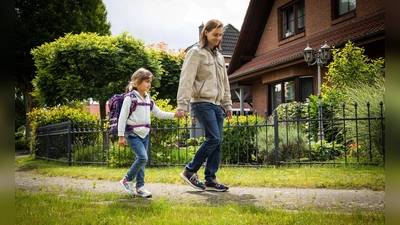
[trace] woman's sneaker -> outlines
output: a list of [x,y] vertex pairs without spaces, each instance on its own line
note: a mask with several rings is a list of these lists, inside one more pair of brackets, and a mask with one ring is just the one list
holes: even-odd
[[206,189],[205,188],[204,184],[198,179],[198,175],[195,173],[189,172],[185,170],[181,173],[180,172],[180,177],[190,185],[194,188],[202,190]]
[[135,194],[140,196],[144,198],[148,198],[152,197],[152,193],[148,191],[142,186],[143,187],[137,188],[135,190]]
[[128,194],[133,195],[135,194],[135,192],[131,187],[130,181],[129,183],[126,179],[127,178],[123,178],[123,179],[119,181],[119,182],[123,188]]
[[217,180],[207,180],[209,181],[205,181],[204,186],[205,184],[205,190],[208,191],[214,191],[223,192],[229,189],[229,187],[223,184],[219,184],[219,183],[215,181]]

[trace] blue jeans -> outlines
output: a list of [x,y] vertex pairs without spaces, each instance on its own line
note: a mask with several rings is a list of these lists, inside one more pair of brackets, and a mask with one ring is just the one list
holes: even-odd
[[143,139],[136,134],[134,133],[128,133],[124,135],[126,139],[128,144],[133,152],[135,153],[136,157],[135,161],[130,168],[125,177],[127,181],[132,181],[136,176],[136,188],[144,186],[145,168],[145,166],[148,160],[147,149],[148,147],[149,135],[148,135],[144,138]]
[[197,103],[191,103],[191,109],[194,115],[201,125],[205,132],[206,139],[201,145],[196,152],[192,160],[185,167],[186,170],[190,172],[197,172],[200,168],[205,160],[206,161],[205,172],[205,180],[209,180],[216,179],[215,173],[218,171],[221,158],[222,131],[224,119],[222,109],[220,105],[215,105],[211,103],[203,102]]

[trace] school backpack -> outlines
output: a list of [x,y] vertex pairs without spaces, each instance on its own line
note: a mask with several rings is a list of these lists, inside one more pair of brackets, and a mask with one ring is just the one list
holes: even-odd
[[109,111],[108,115],[109,129],[109,133],[112,134],[117,134],[118,132],[118,121],[123,102],[125,97],[128,95],[131,97],[132,101],[131,107],[128,115],[129,115],[134,111],[136,110],[136,106],[138,105],[145,106],[150,106],[150,110],[152,110],[154,103],[152,99],[151,98],[151,103],[139,102],[137,100],[137,96],[132,92],[129,93],[115,94],[108,101]]

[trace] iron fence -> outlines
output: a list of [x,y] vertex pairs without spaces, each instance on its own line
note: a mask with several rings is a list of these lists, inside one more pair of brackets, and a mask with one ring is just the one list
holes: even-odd
[[[358,115],[357,104],[350,108],[354,116],[349,116],[347,112],[348,107],[343,104],[340,110],[329,108],[323,119],[313,116],[309,108],[302,115],[298,107],[292,112],[286,108],[284,112],[280,113],[275,110],[271,117],[266,110],[263,117],[259,116],[256,110],[253,115],[237,116],[224,122],[221,166],[278,166],[288,164],[347,164],[351,163],[364,164],[383,164],[385,160],[385,122],[383,104],[382,101],[377,110],[371,113],[369,103],[365,104],[367,109],[365,115]],[[127,147],[119,147],[117,137],[108,133],[105,121],[73,121],[41,127],[36,130],[34,148],[35,158],[64,162],[70,164],[94,164],[119,167],[132,164],[136,155]],[[204,139],[204,132],[193,116],[188,116],[181,119],[165,120],[152,119],[152,129],[148,149],[148,166],[170,166],[175,165],[184,166],[190,161],[198,147]],[[325,139],[321,139],[319,125],[322,121]]]

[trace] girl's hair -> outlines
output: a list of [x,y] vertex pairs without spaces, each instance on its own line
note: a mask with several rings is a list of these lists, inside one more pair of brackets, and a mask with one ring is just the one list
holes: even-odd
[[[208,33],[217,28],[223,28],[223,23],[218,20],[214,19],[210,20],[209,20],[204,26],[201,32],[199,40],[200,44],[200,47],[203,48],[208,45],[207,38],[207,37],[205,34],[206,30]],[[216,47],[219,50],[221,50],[221,40]]]
[[131,77],[131,80],[126,87],[125,91],[126,93],[130,92],[134,90],[137,90],[137,86],[135,85],[139,85],[145,80],[151,79],[152,80],[154,76],[153,75],[149,70],[142,68],[140,68],[134,72]]

